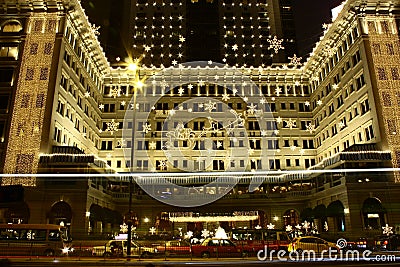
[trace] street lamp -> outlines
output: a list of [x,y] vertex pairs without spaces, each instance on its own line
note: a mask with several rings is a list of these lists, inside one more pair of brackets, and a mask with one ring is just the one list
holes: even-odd
[[[134,155],[135,141],[134,137],[136,124],[136,119],[137,93],[138,89],[141,89],[144,85],[144,81],[140,79],[140,75],[139,71],[140,69],[139,65],[139,61],[134,61],[136,62],[128,64],[128,70],[133,72],[135,78],[133,92],[133,115],[131,145],[131,153],[130,157],[131,165],[130,163],[131,174],[134,172]],[[132,225],[133,221],[132,210],[132,175],[129,175],[129,202],[128,211],[129,217],[127,223],[128,227],[127,240],[127,256],[130,257],[131,255]]]

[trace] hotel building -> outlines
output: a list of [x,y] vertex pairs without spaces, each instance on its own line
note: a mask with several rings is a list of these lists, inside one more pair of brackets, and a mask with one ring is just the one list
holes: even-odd
[[[184,1],[143,1],[132,5],[135,23],[138,27],[132,40],[137,49],[130,60],[111,67],[97,39],[98,29],[90,24],[79,1],[25,1],[1,0],[0,29],[0,100],[0,145],[2,173],[21,174],[17,177],[5,176],[1,180],[5,195],[10,185],[24,192],[22,199],[0,203],[4,222],[66,223],[76,238],[112,233],[118,230],[128,209],[129,191],[133,193],[132,208],[140,231],[145,232],[153,225],[160,231],[193,230],[214,226],[219,220],[225,228],[265,226],[271,223],[277,228],[313,221],[317,229],[325,235],[353,237],[378,235],[385,224],[400,225],[398,173],[375,169],[398,167],[400,154],[397,132],[399,125],[396,111],[399,106],[399,4],[393,1],[347,0],[331,25],[324,25],[325,31],[309,58],[299,61],[287,41],[293,34],[290,24],[280,23],[291,5],[282,1],[268,1],[257,6],[251,1]],[[218,12],[214,17],[218,37],[210,38],[210,58],[196,57],[202,34],[195,34],[202,17],[189,15],[195,3]],[[152,21],[146,12],[160,12],[164,3],[172,13],[166,16],[155,14]],[[269,37],[249,37],[248,31]],[[234,52],[253,51],[245,57]],[[168,37],[162,26],[173,30]],[[244,4],[251,15],[238,14],[245,11]],[[238,19],[243,27],[234,28]],[[27,176],[37,173],[49,176]],[[204,60],[195,63],[188,60]]]

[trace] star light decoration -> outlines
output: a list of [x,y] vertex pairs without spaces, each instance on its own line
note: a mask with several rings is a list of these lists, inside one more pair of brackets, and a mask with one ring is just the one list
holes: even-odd
[[275,229],[275,225],[271,223],[270,222],[267,226],[267,229],[271,229],[269,230],[274,229]]
[[107,122],[106,124],[107,126],[106,131],[111,133],[112,136],[113,134],[113,133],[118,131],[119,123],[120,122],[115,122],[115,121],[113,118],[111,122]]
[[276,55],[278,53],[280,49],[284,50],[284,46],[282,46],[283,39],[278,39],[275,35],[273,39],[267,39],[267,43],[268,42],[271,44],[268,47],[268,49],[273,49]]
[[287,225],[286,228],[286,232],[292,232],[293,230],[293,229],[292,225]]
[[393,230],[392,232],[393,227],[390,227],[387,223],[383,228],[382,226],[383,234],[384,235],[390,236],[388,235],[393,234]]

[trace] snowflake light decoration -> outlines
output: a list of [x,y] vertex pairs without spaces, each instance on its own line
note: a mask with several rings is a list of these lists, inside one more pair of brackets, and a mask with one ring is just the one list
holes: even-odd
[[253,115],[257,110],[257,105],[255,105],[252,103],[250,103],[252,104],[247,107],[248,108],[247,113],[251,115]]
[[127,144],[126,143],[125,139],[121,138],[122,139],[117,140],[117,146],[119,147],[123,147]]
[[208,238],[206,237],[210,236],[210,231],[206,229],[204,229],[200,232],[203,233],[200,235],[204,238]]
[[110,96],[114,97],[115,98],[120,96],[121,94],[121,89],[117,87],[115,87],[111,89],[110,92]]
[[125,233],[129,232],[128,231],[128,225],[126,223],[122,223],[124,224],[120,225],[120,232]]
[[96,36],[100,35],[99,28],[100,30],[101,26],[97,26],[94,24],[90,24],[91,28],[91,30],[95,36]]
[[296,53],[295,55],[294,53],[293,57],[289,57],[290,61],[289,65],[296,67],[298,66],[302,66],[303,64],[302,62],[301,64],[302,57],[297,57]]
[[293,231],[293,227],[291,225],[287,225],[286,228],[286,232],[292,232]]
[[165,89],[165,88],[169,87],[169,84],[165,81],[167,80],[164,80],[160,82],[160,86]]
[[383,228],[382,226],[383,234],[389,236],[391,234],[393,234],[393,230],[392,232],[393,227],[390,227],[387,223]]
[[208,103],[204,103],[204,110],[210,112],[211,114],[212,110],[216,109],[216,103],[211,101],[210,99]]
[[34,233],[33,235],[32,231],[29,231],[27,234],[27,239],[29,240],[34,239]]
[[142,132],[147,134],[147,133],[151,131],[151,124],[146,123],[143,125],[143,129]]
[[305,220],[302,224],[303,227],[307,232],[309,228],[310,230],[311,225],[310,222],[306,221]]
[[114,132],[118,131],[119,123],[120,122],[115,122],[115,121],[113,118],[111,122],[107,122],[106,124],[107,126],[106,131],[111,133],[112,136]]
[[311,133],[313,133],[315,129],[315,125],[314,125],[310,123],[306,126],[306,130]]
[[285,121],[286,123],[286,128],[290,128],[291,129],[295,127],[296,127],[296,121],[291,119],[291,117],[289,120]]
[[229,94],[225,93],[222,95],[222,100],[224,101],[228,101],[230,99]]
[[150,235],[154,235],[156,232],[157,231],[155,227],[151,227],[149,230],[149,232],[152,234]]
[[153,141],[149,143],[149,149],[151,150],[155,150],[156,148],[156,142]]
[[160,161],[158,167],[163,170],[167,167],[166,161]]
[[191,239],[193,236],[193,232],[192,231],[188,231],[185,235],[185,237],[184,235],[185,239]]
[[273,39],[267,39],[267,40],[270,44],[268,48],[269,49],[273,49],[276,55],[278,53],[280,49],[284,49],[284,47],[282,45],[283,39],[278,39],[275,35]]

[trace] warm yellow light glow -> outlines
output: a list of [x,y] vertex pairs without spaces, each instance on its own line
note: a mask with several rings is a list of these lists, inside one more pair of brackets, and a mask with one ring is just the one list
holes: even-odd
[[145,86],[143,85],[145,85],[143,81],[140,80],[136,82],[136,86],[137,88],[141,88]]
[[131,71],[136,71],[138,68],[138,64],[136,63],[131,63],[128,65],[128,69]]

